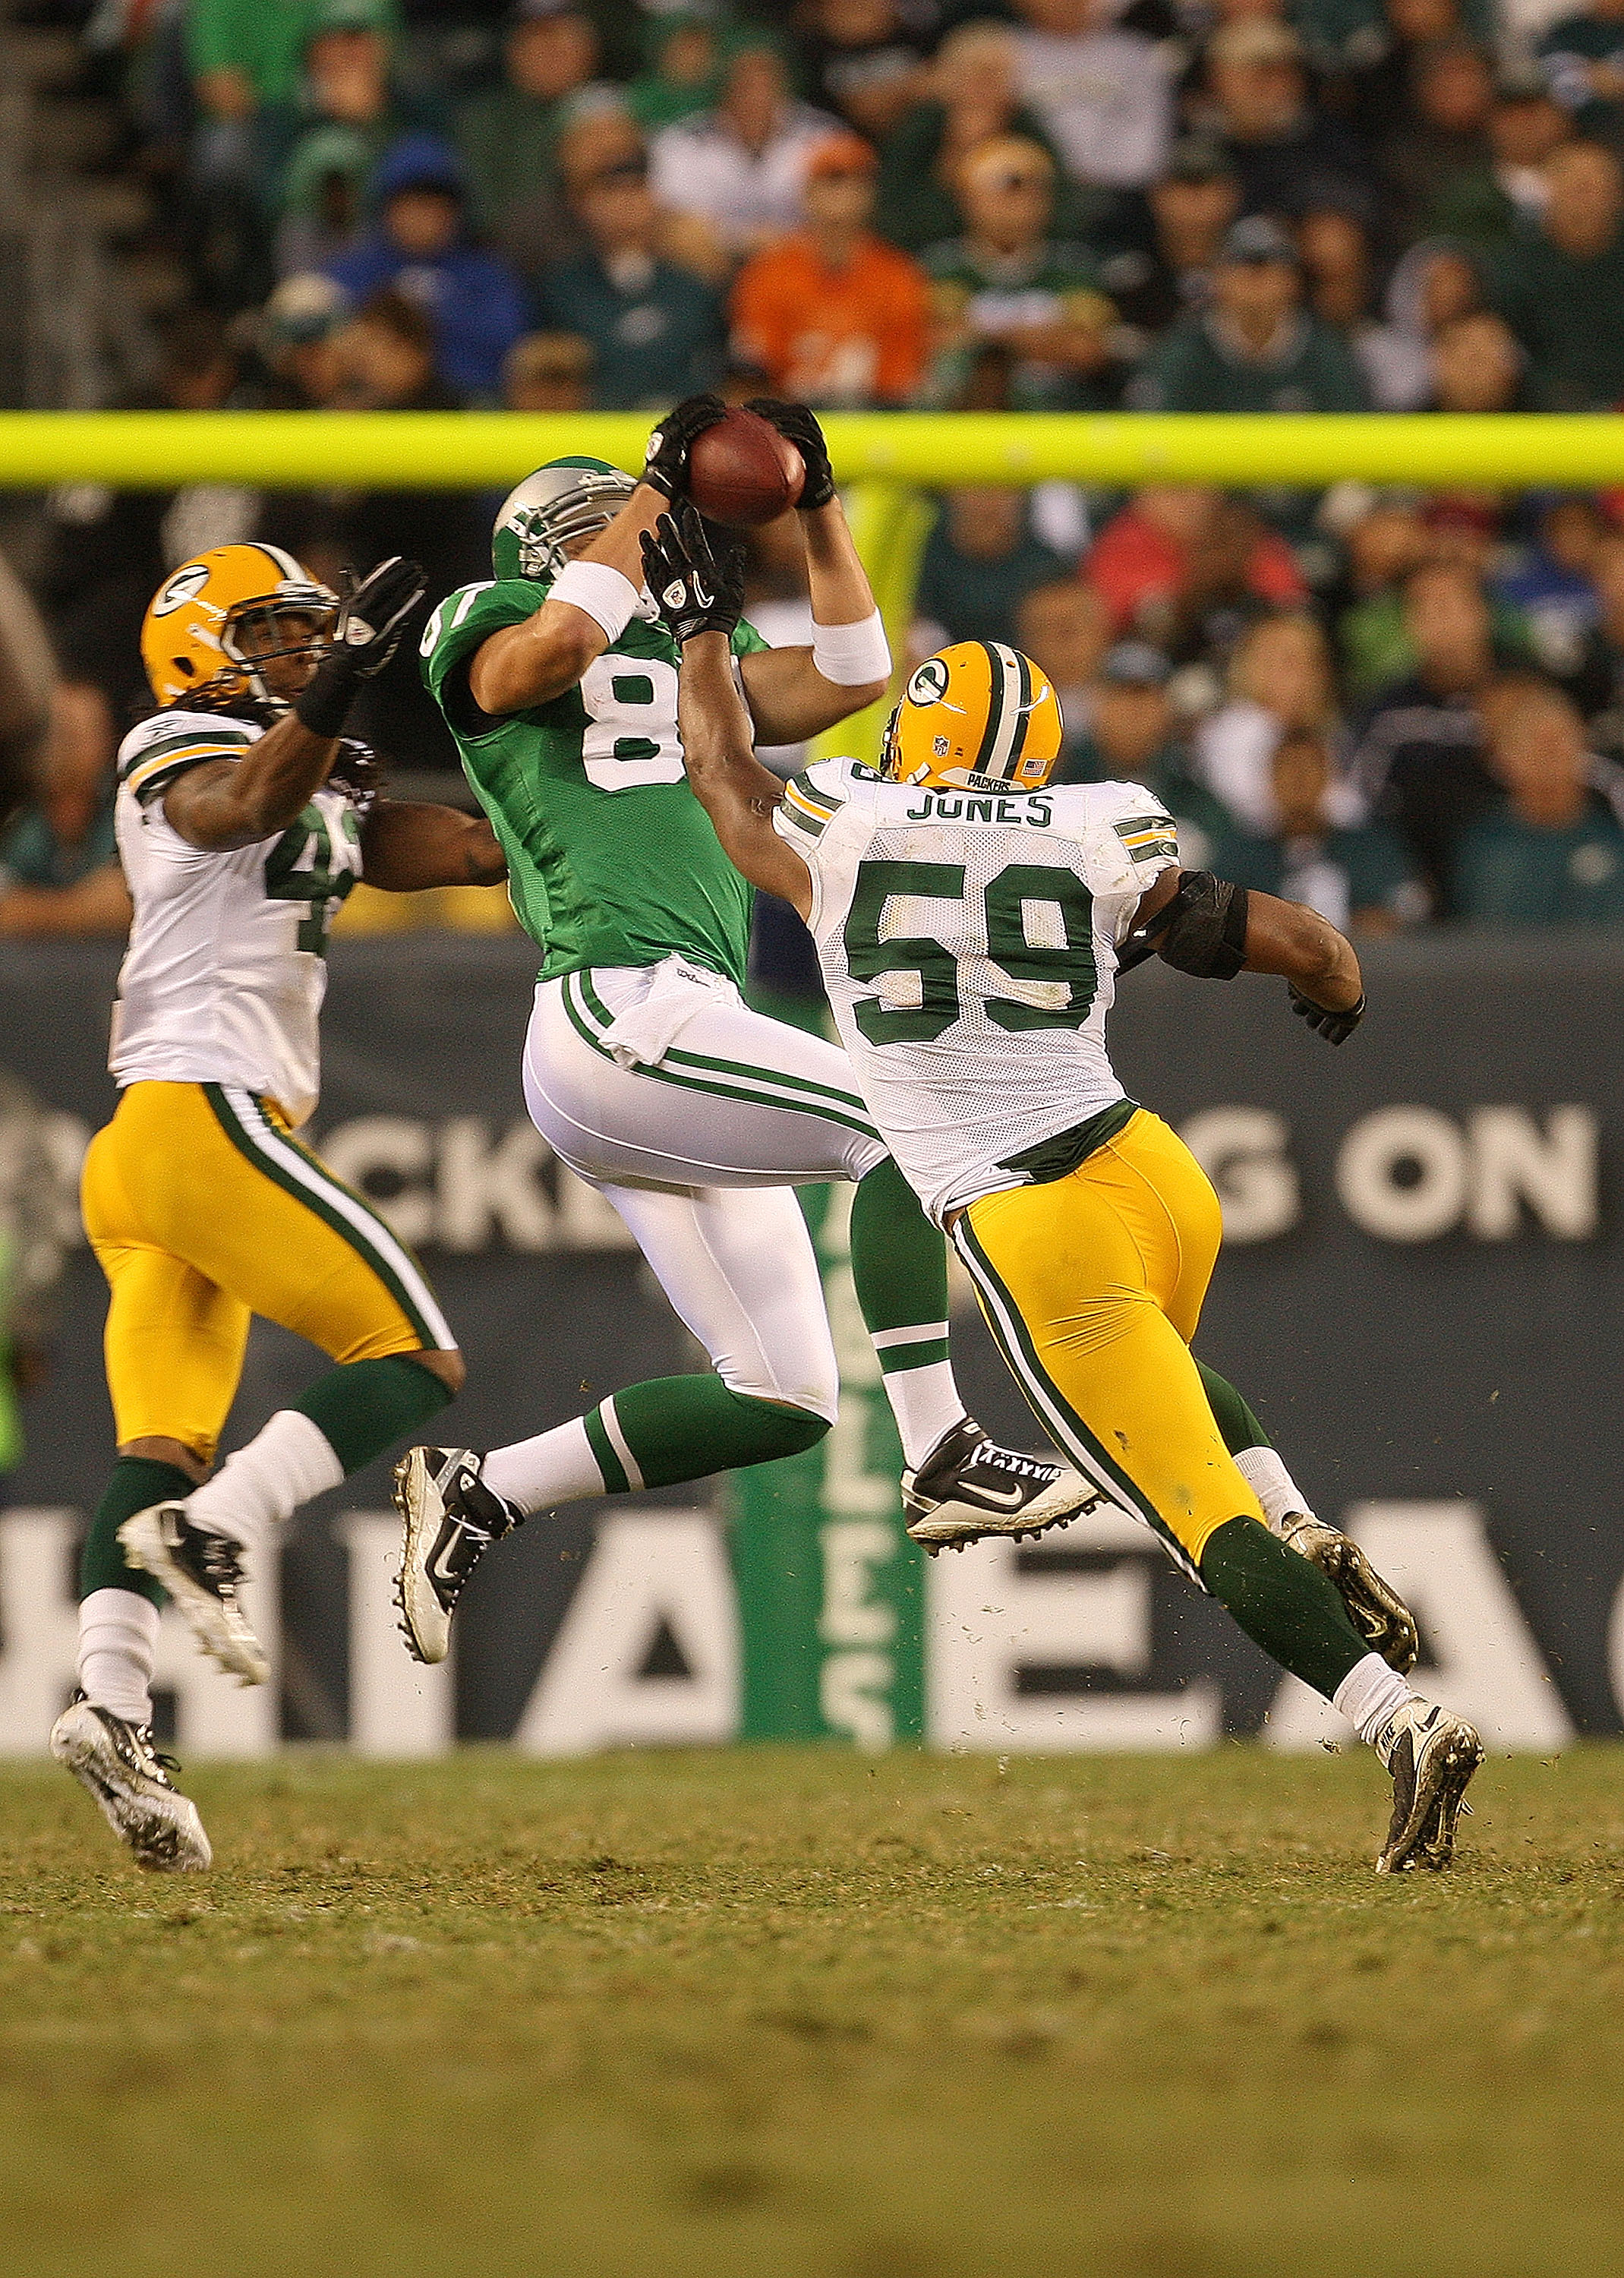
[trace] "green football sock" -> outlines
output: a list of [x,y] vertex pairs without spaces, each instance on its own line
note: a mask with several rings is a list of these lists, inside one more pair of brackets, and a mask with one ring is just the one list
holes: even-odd
[[291,1405],[309,1418],[324,1435],[347,1475],[356,1472],[398,1439],[424,1424],[453,1398],[448,1387],[429,1369],[406,1355],[393,1355],[335,1366]]
[[1198,1358],[1196,1363],[1215,1418],[1228,1451],[1232,1456],[1254,1448],[1269,1448],[1272,1444],[1249,1405],[1231,1383]]
[[1239,1517],[1219,1526],[1207,1542],[1199,1565],[1201,1580],[1247,1634],[1283,1668],[1329,1699],[1354,1666],[1368,1656],[1370,1648],[1354,1629],[1335,1586],[1315,1567],[1250,1517]]
[[850,1265],[856,1296],[875,1349],[908,1465],[917,1469],[964,1414],[949,1360],[947,1246],[895,1161],[887,1158],[858,1183],[850,1219]]
[[168,1601],[166,1592],[152,1576],[127,1563],[117,1531],[126,1519],[158,1502],[187,1498],[194,1492],[194,1481],[179,1467],[150,1458],[120,1455],[93,1517],[81,1557],[80,1594],[82,1599],[103,1588],[124,1589],[141,1594],[160,1608]]
[[724,1470],[744,1467],[803,1452],[826,1435],[829,1424],[809,1410],[787,1407],[735,1393],[711,1374],[652,1380],[622,1389],[583,1418],[588,1440],[609,1494],[626,1493],[634,1484],[614,1443],[617,1434],[637,1466],[644,1487],[651,1489],[680,1484]]

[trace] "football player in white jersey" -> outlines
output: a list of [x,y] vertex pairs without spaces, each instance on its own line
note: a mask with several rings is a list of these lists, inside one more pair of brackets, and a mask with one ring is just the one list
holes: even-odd
[[1343,1042],[1364,1012],[1361,973],[1352,945],[1311,910],[1179,868],[1175,825],[1140,785],[1048,786],[1062,740],[1058,703],[1039,669],[1012,649],[970,641],[920,665],[888,723],[879,772],[845,760],[815,765],[786,790],[758,760],[728,664],[728,639],[742,592],[738,557],[717,562],[692,511],[644,543],[648,582],[682,648],[680,720],[690,779],[742,874],[790,902],[808,922],[857,1083],[897,1161],[969,1268],[993,1335],[1044,1426],[1085,1478],[1155,1531],[1171,1555],[1281,1666],[1336,1702],[1392,1775],[1394,1808],[1377,1871],[1448,1864],[1465,1790],[1483,1751],[1468,1721],[1423,1700],[1357,1629],[1330,1578],[1271,1532],[1260,1500],[1226,1448],[1189,1347],[1222,1237],[1216,1194],[1171,1128],[1125,1096],[1107,1054],[1106,1027],[1119,949],[1135,928],[1150,929],[1164,959],[1201,978],[1269,972],[1289,981],[1292,1006],[1332,1043]]
[[[455,1340],[418,1265],[371,1207],[341,1183],[294,1135],[316,1102],[325,929],[358,876],[391,890],[499,880],[506,864],[484,818],[381,798],[373,755],[341,736],[355,693],[386,661],[423,588],[416,564],[385,562],[342,604],[278,549],[246,545],[217,548],[180,567],[153,599],[142,631],[143,658],[158,709],[126,738],[118,755],[116,829],[135,912],[115,1010],[111,1066],[121,1090],[118,1112],[89,1145],[83,1178],[84,1223],[111,1291],[104,1348],[119,1454],[86,1543],[81,1578],[78,1693],[52,1730],[51,1750],[87,1786],[141,1864],[163,1870],[206,1868],[211,1854],[199,1816],[153,1746],[149,1692],[161,1603],[172,1596],[204,1648],[247,1684],[268,1673],[239,1599],[245,1563],[293,1511],[436,1413],[463,1380]],[[337,1364],[208,1479],[255,1312],[307,1336]]]

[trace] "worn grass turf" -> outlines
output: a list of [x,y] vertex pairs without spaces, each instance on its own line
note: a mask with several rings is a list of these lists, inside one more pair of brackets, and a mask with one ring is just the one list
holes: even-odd
[[221,1864],[210,1877],[147,1877],[126,1864],[84,1793],[53,1767],[0,1771],[0,2269],[36,2278],[554,2278],[1130,2274],[1130,2278],[1331,2278],[1382,2268],[1481,2277],[1624,2270],[1624,1751],[1600,1747],[1484,1768],[1456,1873],[1378,1882],[1369,1869],[1384,1815],[1382,1780],[1368,1754],[1287,1761],[1236,1746],[1198,1758],[941,1759],[766,1751],[538,1764],[485,1752],[422,1767],[369,1767],[320,1754],[193,1778]]

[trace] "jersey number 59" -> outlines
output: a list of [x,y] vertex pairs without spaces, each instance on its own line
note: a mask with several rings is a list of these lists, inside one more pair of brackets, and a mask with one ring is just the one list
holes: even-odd
[[[934,1041],[971,1003],[980,1002],[990,1021],[1007,1032],[1080,1027],[1088,1016],[1099,982],[1093,949],[1093,898],[1074,871],[1049,865],[1010,864],[984,888],[978,913],[965,898],[965,867],[958,864],[876,860],[860,863],[843,936],[850,972],[861,982],[908,972],[919,975],[919,1005],[898,1009],[871,999],[856,1006],[856,1024],[873,1044]],[[881,937],[888,906],[898,897],[958,906],[936,935]],[[1020,994],[1003,993],[1012,983]]]

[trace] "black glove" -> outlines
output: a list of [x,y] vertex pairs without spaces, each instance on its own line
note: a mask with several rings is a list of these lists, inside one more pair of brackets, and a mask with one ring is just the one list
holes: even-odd
[[426,591],[427,578],[418,563],[391,556],[355,585],[346,577],[333,636],[333,646],[294,704],[294,714],[311,732],[324,737],[339,737],[362,683],[379,674],[395,653],[406,622]]
[[665,416],[649,437],[643,479],[671,501],[685,493],[689,474],[689,454],[697,437],[727,416],[728,406],[715,394],[706,393],[687,397]]
[[705,523],[692,505],[686,502],[680,508],[680,524],[668,514],[660,516],[656,533],[641,533],[644,580],[675,641],[680,646],[701,632],[718,631],[731,636],[743,611],[744,557],[743,547],[729,547],[719,560],[712,550]]
[[827,443],[815,414],[804,404],[771,398],[751,399],[743,407],[758,415],[798,448],[805,468],[805,480],[797,505],[803,511],[827,506],[836,492]]
[[1292,1010],[1334,1046],[1341,1044],[1361,1022],[1366,1009],[1366,997],[1362,991],[1354,1005],[1340,1011],[1332,1011],[1316,1005],[1288,981],[1288,994]]

